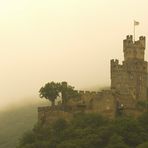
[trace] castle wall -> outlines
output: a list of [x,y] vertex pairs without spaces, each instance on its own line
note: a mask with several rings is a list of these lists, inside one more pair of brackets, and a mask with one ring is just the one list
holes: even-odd
[[[148,85],[148,65],[146,61],[144,61],[145,42],[145,37],[141,36],[138,41],[133,41],[133,36],[127,36],[123,43],[124,61],[120,65],[118,60],[111,60],[111,90],[105,90],[100,92],[78,91],[80,98],[71,98],[66,105],[67,106],[62,106],[58,105],[55,107],[38,107],[38,121],[42,123],[50,123],[54,121],[58,118],[63,118],[67,120],[71,119],[75,113],[81,112],[92,113],[98,113],[113,119],[117,115],[117,111],[123,109],[124,114],[130,115],[137,116],[143,112],[138,110],[136,105],[138,101],[146,101],[148,97],[147,91]],[[66,87],[67,83],[65,82],[61,84]]]
[[[138,62],[136,61],[128,63],[124,62],[123,65],[119,65],[117,60],[111,60],[111,88],[115,88],[117,90],[122,94],[130,94],[135,95],[139,98],[142,99],[146,99],[147,97],[147,62],[138,61]],[[136,93],[137,91],[137,95]]]
[[126,61],[136,59],[140,60],[144,60],[144,53],[146,42],[145,37],[141,36],[140,38],[139,36],[139,40],[134,42],[133,40],[133,36],[131,34],[129,37],[129,34],[123,42],[124,59]]
[[38,121],[42,123],[42,124],[54,122],[55,120],[59,118],[63,118],[69,121],[71,119],[72,119],[74,114],[82,112],[89,113],[98,113],[104,116],[106,116],[110,118],[114,118],[115,116],[116,108],[115,103],[115,99],[112,94],[111,90],[103,90],[105,91],[98,92],[80,91],[78,92],[81,94],[81,98],[74,100],[76,99],[71,99],[68,103],[66,108],[64,109],[59,105],[58,105],[53,108],[49,106],[41,107],[38,108]]
[[121,93],[122,94],[127,94],[128,92],[128,84],[127,86],[128,82],[128,74],[126,70],[126,67],[124,65],[120,65],[118,60],[111,60],[111,89],[115,89]]
[[136,110],[136,105],[138,101],[145,101],[147,100],[147,96],[148,76],[148,66],[146,61],[144,61],[145,40],[145,37],[140,37],[139,40],[134,42],[132,36],[127,36],[127,38],[123,41],[124,61],[120,65],[118,60],[111,60],[111,89],[116,91],[119,94],[115,97],[117,101],[124,106],[124,110],[128,115],[133,114],[137,111],[136,115],[140,112]]
[[110,118],[114,118],[115,117],[116,107],[115,99],[113,95],[112,94],[111,90],[106,90],[108,91],[103,91],[101,92],[101,96],[97,97],[93,100],[91,112],[97,113],[101,114]]
[[54,109],[50,106],[45,106],[43,107],[38,107],[38,122],[44,124],[49,124],[55,121],[60,118],[62,118],[66,120],[70,120],[73,116],[74,115],[69,112],[66,112],[62,110],[56,109],[56,108]]

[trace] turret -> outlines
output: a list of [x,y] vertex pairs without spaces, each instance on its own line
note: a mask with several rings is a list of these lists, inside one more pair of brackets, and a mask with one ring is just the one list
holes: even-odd
[[144,36],[140,36],[139,39],[140,45],[142,49],[145,49],[146,47],[146,38]]
[[112,72],[117,70],[119,65],[119,60],[115,59],[112,59],[110,62],[111,70],[111,74]]
[[134,59],[139,60],[144,60],[144,56],[145,44],[146,44],[145,41],[146,41],[144,36],[140,36],[139,38],[140,39],[134,42],[133,40],[133,36],[132,35],[128,35],[124,41],[123,42],[124,59],[125,61],[132,60],[136,60]]

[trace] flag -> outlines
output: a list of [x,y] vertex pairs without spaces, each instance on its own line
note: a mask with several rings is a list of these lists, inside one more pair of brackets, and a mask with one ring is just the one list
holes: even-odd
[[141,24],[139,22],[134,20],[134,26]]

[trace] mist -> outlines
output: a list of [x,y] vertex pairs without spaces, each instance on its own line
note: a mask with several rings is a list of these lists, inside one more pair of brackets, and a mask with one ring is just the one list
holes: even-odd
[[[148,36],[147,25],[148,27],[147,14],[148,10],[147,8],[148,2],[145,0],[137,1],[139,0],[126,0],[122,1],[112,0],[92,0],[94,1],[86,0],[41,0],[31,0],[33,1],[25,0],[4,0],[6,1],[0,1],[0,67],[1,71],[0,76],[0,91],[1,89],[0,98],[0,109],[5,108],[14,104],[17,104],[39,100],[38,93],[39,89],[47,82],[54,81],[58,82],[65,81],[79,90],[97,90],[100,88],[110,86],[110,59],[117,58],[121,61],[123,56],[122,42],[127,34],[133,34],[133,21],[134,19],[140,22],[140,24],[136,29],[136,39],[140,35]],[[146,52],[146,59],[147,57],[147,50]]]

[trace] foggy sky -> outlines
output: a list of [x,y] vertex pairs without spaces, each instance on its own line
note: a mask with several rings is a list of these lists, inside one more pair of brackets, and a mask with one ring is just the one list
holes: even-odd
[[[0,107],[4,107],[15,102],[22,102],[31,99],[36,99],[38,96],[38,91],[46,82],[55,81],[59,82],[62,81],[67,81],[78,89],[96,89],[100,87],[109,86],[110,84],[110,59],[117,58],[121,61],[123,60],[123,53],[122,44],[123,40],[127,34],[133,34],[133,21],[134,19],[140,22],[140,25],[136,27],[136,38],[140,35],[144,35],[148,37],[148,23],[147,19],[148,9],[148,0],[123,0],[51,0],[4,0],[0,2],[0,80]],[[146,58],[148,52],[146,49]]]

